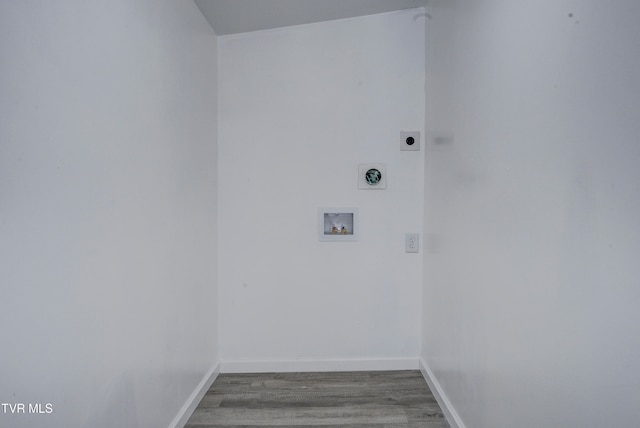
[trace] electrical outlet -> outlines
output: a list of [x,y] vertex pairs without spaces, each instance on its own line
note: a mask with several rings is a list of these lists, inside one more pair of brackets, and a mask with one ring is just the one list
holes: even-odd
[[410,253],[418,253],[419,251],[419,234],[417,233],[406,233],[405,238],[405,252]]

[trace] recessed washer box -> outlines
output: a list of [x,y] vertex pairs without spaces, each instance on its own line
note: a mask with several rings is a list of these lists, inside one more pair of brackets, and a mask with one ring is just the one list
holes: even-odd
[[320,241],[357,241],[359,238],[359,215],[358,208],[354,207],[322,207],[318,209],[318,236]]

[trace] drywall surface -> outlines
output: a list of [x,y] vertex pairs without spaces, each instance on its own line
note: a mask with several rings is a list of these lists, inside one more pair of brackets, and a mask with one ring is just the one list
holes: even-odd
[[[223,372],[227,361],[251,370],[276,363],[317,362],[320,368],[325,361],[417,358],[419,351],[420,307],[422,257],[404,252],[405,232],[421,232],[423,203],[423,152],[400,152],[400,130],[421,130],[424,122],[424,9],[413,10],[237,35],[220,37],[219,228],[220,351]],[[356,242],[319,242],[317,216],[319,207],[359,207],[360,239]],[[358,190],[358,163],[387,163],[387,190]]]
[[2,329],[0,360],[0,403],[0,427],[168,427],[199,383],[216,364],[216,114],[216,38],[194,4],[189,2],[116,0],[107,2],[45,1],[0,1],[0,92],[0,325]]
[[427,131],[430,136],[426,156],[425,265],[423,357],[465,425],[473,428],[514,427],[632,427],[640,422],[640,342],[638,338],[640,291],[640,226],[640,105],[640,55],[637,18],[640,14],[640,3],[634,1],[596,2],[554,1],[530,2],[475,0],[433,3],[427,10],[432,18],[427,23]]

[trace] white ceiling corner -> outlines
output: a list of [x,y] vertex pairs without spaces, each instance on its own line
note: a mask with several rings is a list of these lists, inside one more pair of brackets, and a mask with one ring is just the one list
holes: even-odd
[[240,33],[333,20],[420,7],[426,7],[428,0],[193,0],[197,5],[217,35],[223,35]]

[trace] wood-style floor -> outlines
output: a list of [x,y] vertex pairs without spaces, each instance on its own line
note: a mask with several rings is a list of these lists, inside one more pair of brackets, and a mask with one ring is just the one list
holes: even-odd
[[313,427],[318,428],[344,426],[352,428],[449,428],[440,408],[419,371],[385,371],[379,372],[288,373],[250,374],[221,374],[212,385],[187,423],[185,428],[222,427]]

